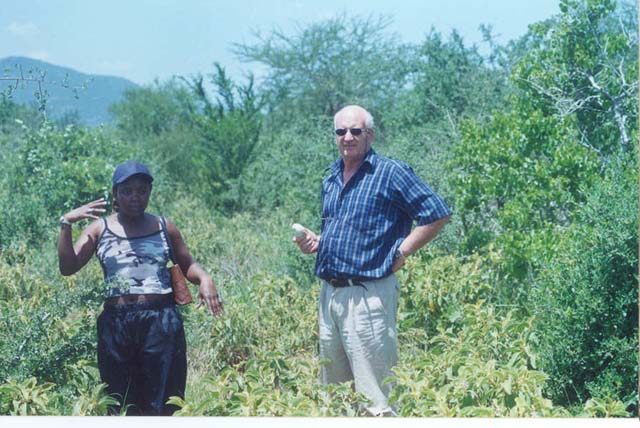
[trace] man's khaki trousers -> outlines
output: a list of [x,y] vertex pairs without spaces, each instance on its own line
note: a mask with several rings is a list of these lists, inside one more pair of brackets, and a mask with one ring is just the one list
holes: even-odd
[[382,279],[363,282],[364,286],[333,287],[324,280],[319,301],[319,327],[320,357],[331,361],[321,367],[322,383],[338,383],[354,380],[355,388],[372,402],[365,408],[371,415],[395,415],[395,411],[387,403],[392,384],[382,384],[385,378],[392,375],[391,369],[397,364],[396,319],[399,284],[394,274]]

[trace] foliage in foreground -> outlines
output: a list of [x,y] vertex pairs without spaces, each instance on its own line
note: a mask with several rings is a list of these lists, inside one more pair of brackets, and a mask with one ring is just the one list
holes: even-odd
[[409,339],[405,345],[411,348],[396,370],[397,386],[393,392],[400,414],[406,416],[486,417],[563,416],[568,414],[566,410],[555,406],[542,393],[548,377],[537,369],[534,345],[537,340],[531,319],[512,308],[501,308],[493,302],[492,265],[499,256],[495,255],[488,260],[475,256],[459,260],[452,256],[437,257],[427,252],[423,257],[412,260],[406,269],[400,311],[400,325],[405,327],[401,337]]
[[[548,376],[536,369],[537,356],[533,351],[536,339],[531,320],[489,302],[491,290],[487,283],[487,268],[478,259],[460,260],[445,257],[429,260],[413,260],[403,274],[399,312],[401,318],[399,336],[402,363],[395,370],[393,398],[402,416],[507,416],[518,417],[571,415],[567,409],[553,405],[542,393]],[[192,307],[183,309],[189,344],[189,381],[186,400],[172,399],[181,408],[179,415],[222,415],[345,416],[362,415],[363,397],[353,392],[349,384],[325,386],[320,384],[318,372],[323,361],[317,359],[316,315],[317,283],[301,284],[284,275],[278,276],[263,273],[252,277],[244,289],[226,290],[227,311],[222,318],[214,319]],[[67,376],[59,385],[24,376],[22,380],[7,380],[0,389],[4,414],[104,414],[110,398],[105,396],[94,369],[80,359],[75,363],[68,362]],[[571,413],[594,416],[627,416],[624,404],[610,398],[600,398]],[[453,289],[441,293],[444,278],[455,279]],[[429,309],[424,313],[412,312],[417,302]],[[93,330],[89,320],[80,329]],[[60,363],[52,362],[52,369],[61,368]],[[425,324],[425,314],[432,324]]]

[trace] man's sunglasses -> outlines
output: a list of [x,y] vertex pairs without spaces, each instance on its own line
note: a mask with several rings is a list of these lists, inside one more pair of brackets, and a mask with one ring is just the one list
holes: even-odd
[[347,135],[346,134],[348,130],[350,132],[352,136],[359,136],[362,132],[367,130],[369,128],[352,128],[348,129],[344,128],[337,128],[339,129],[335,129],[335,131],[336,135],[341,136]]

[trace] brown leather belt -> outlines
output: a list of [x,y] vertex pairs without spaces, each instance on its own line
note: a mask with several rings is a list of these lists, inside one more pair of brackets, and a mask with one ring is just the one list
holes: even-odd
[[132,294],[130,295],[126,295],[115,297],[107,298],[105,301],[105,306],[127,305],[139,303],[155,302],[163,300],[172,300],[173,298],[172,294]]

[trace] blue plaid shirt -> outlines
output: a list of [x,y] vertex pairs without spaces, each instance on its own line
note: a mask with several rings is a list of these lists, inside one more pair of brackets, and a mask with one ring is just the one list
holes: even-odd
[[427,225],[451,214],[450,210],[444,201],[423,182],[407,164],[379,156],[371,148],[358,170],[344,187],[342,176],[344,165],[341,158],[330,166],[330,174],[322,182],[322,214],[321,237],[317,254],[315,274],[322,279],[337,278],[343,279],[350,278],[375,279],[391,275],[395,252],[405,237],[410,233],[413,220],[418,225]]

